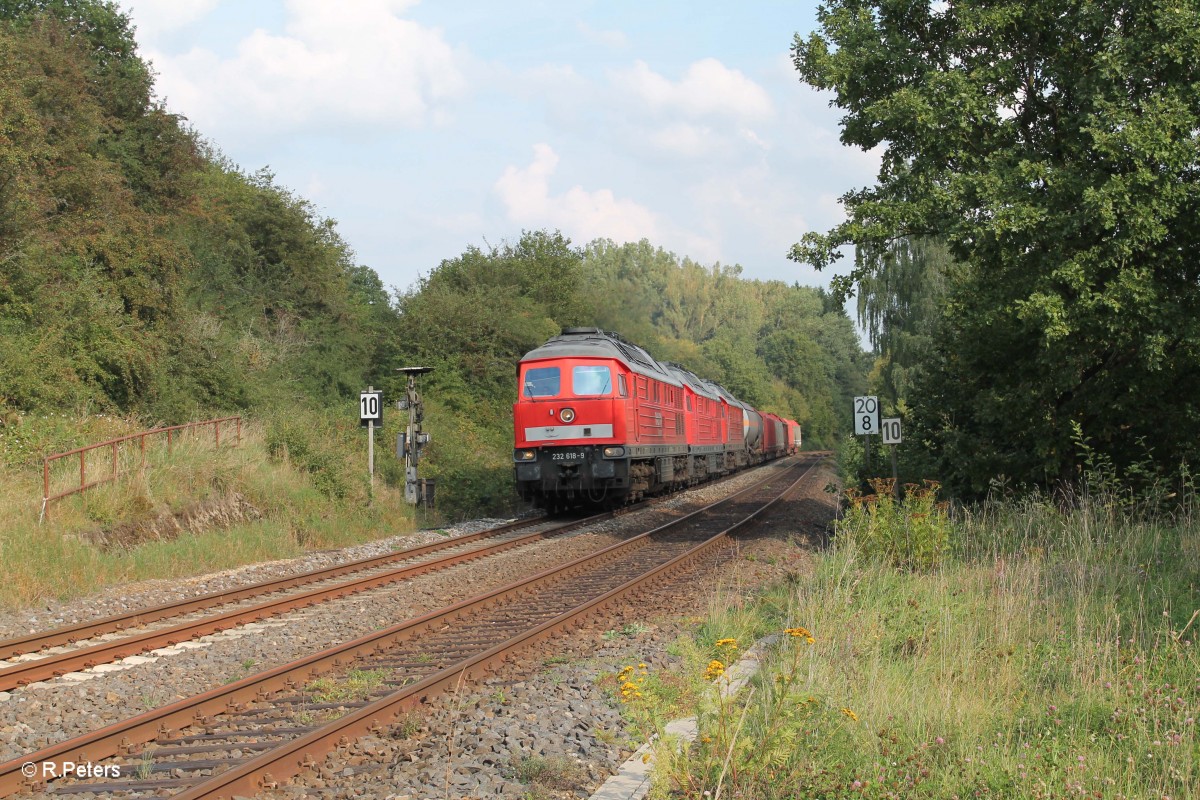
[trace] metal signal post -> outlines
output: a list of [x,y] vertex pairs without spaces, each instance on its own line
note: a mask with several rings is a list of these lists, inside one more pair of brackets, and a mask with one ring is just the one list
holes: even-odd
[[429,435],[421,431],[421,424],[423,420],[423,404],[416,387],[416,376],[433,371],[428,367],[404,367],[397,370],[407,375],[407,387],[405,397],[398,405],[400,409],[409,411],[409,420],[405,432],[398,437],[397,448],[397,456],[405,461],[405,501],[413,505],[424,502],[428,507],[433,504],[433,481],[420,482],[417,477],[417,466],[421,452],[429,440]]

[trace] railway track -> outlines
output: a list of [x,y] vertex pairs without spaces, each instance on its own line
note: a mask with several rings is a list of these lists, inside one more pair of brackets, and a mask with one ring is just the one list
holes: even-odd
[[[224,591],[220,591],[24,636],[0,641],[0,692],[166,647],[358,593],[563,534],[659,502],[660,498],[562,523],[550,518],[523,520],[442,541]],[[439,557],[425,561],[419,560],[437,553]],[[540,530],[522,533],[532,527]]]
[[[217,592],[0,642],[0,691],[149,651],[357,593],[562,534],[612,516],[608,512],[560,524],[544,519],[526,520],[429,544],[287,577],[262,582],[226,592]],[[546,525],[550,521],[551,527],[523,534],[527,528]],[[172,619],[184,620],[172,625],[154,625]],[[65,646],[72,649],[52,653],[44,651]],[[420,559],[437,554],[433,560]],[[227,610],[207,613],[223,607]]]
[[105,766],[119,768],[121,779],[96,782],[57,781],[48,791],[58,794],[126,792],[126,796],[173,794],[179,798],[222,797],[251,794],[309,767],[344,740],[375,730],[398,714],[459,683],[477,679],[514,653],[601,612],[607,605],[720,554],[730,532],[747,524],[800,483],[816,461],[809,460],[675,521],[579,559],[272,670],[132,718],[0,766],[0,796],[39,786],[22,775],[22,765],[108,759]]

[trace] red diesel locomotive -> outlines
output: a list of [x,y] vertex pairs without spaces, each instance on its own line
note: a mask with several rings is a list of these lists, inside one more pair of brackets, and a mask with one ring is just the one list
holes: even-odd
[[796,422],[756,411],[720,386],[678,366],[656,361],[644,349],[596,328],[569,328],[523,357],[518,366],[519,394],[514,406],[515,478],[520,497],[550,510],[577,505],[617,505],[666,490],[680,488],[799,450],[800,428]]

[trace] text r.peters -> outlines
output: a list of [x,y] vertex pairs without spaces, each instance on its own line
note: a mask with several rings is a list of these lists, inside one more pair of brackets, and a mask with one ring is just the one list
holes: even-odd
[[39,778],[46,780],[68,777],[83,778],[102,778],[115,779],[121,777],[121,765],[99,764],[91,762],[80,762],[66,761],[60,762],[44,761],[39,764],[28,762],[22,765],[21,772],[27,778]]

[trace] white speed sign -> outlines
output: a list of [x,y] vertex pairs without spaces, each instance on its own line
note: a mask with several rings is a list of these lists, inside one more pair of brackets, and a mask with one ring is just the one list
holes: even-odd
[[854,398],[854,429],[855,435],[876,435],[880,432],[879,411],[879,404],[877,396],[862,396]]
[[360,393],[360,425],[366,427],[369,423],[378,427],[382,427],[382,392],[374,391],[365,391]]

